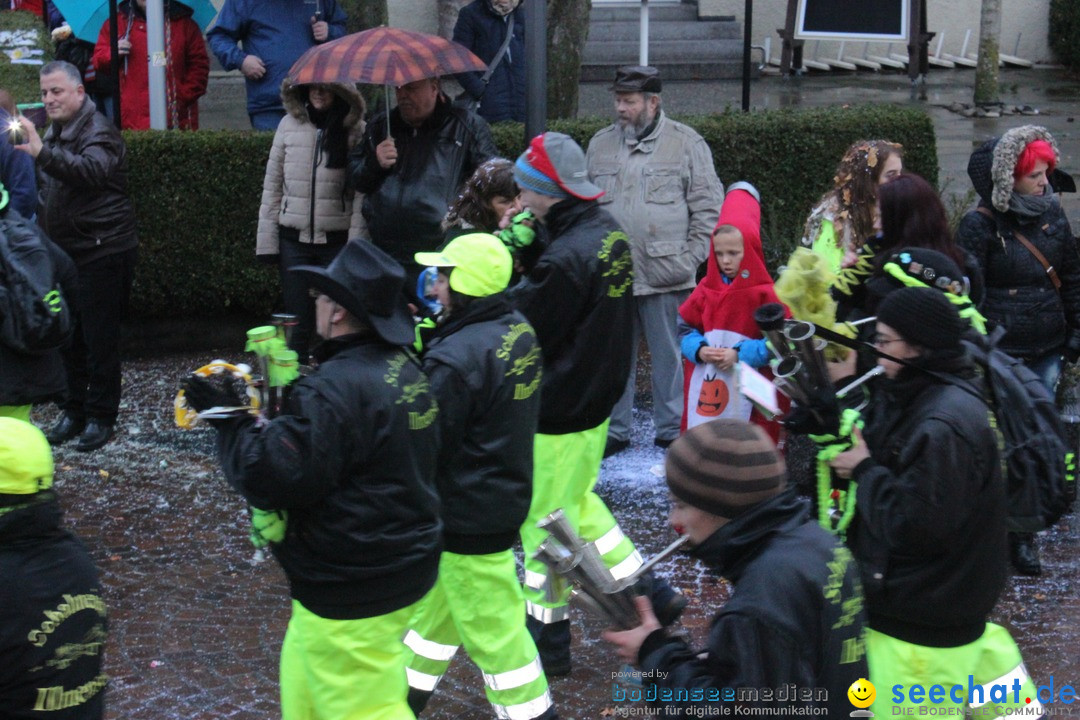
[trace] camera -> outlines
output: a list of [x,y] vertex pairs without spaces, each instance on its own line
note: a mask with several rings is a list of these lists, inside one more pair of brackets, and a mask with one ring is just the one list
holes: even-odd
[[13,145],[25,144],[28,140],[27,134],[17,118],[13,118],[7,125],[8,140]]

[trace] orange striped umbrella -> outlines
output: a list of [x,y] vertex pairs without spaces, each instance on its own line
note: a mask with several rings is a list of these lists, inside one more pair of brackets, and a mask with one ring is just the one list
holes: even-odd
[[366,83],[399,86],[422,79],[471,71],[482,71],[486,69],[485,63],[463,46],[438,36],[397,28],[380,27],[345,36],[330,42],[310,48],[290,68],[289,77],[294,84],[323,83]]

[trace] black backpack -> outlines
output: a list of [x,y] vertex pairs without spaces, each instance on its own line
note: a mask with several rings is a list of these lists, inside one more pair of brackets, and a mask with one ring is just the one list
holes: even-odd
[[71,312],[59,286],[54,265],[45,241],[37,228],[10,210],[0,220],[0,344],[15,351],[36,354],[60,348],[69,339],[72,329]]
[[997,343],[1005,332],[1000,327],[987,336],[966,333],[963,343],[983,375],[988,395],[987,399],[1001,435],[1001,456],[1010,508],[1009,515],[1010,531],[1035,532],[1053,525],[1068,508],[1067,481],[1068,446],[1064,427],[1054,400],[1037,375],[1017,359],[998,348]]

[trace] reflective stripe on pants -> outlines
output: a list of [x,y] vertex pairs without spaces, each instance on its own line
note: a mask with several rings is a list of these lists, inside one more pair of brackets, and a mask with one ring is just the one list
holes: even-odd
[[534,445],[534,474],[532,503],[521,532],[527,579],[525,593],[529,615],[546,624],[566,619],[569,589],[565,588],[555,601],[550,600],[542,588],[534,584],[537,577],[547,573],[546,567],[532,557],[540,543],[548,534],[536,527],[537,522],[556,509],[562,508],[569,522],[585,541],[596,543],[604,562],[617,578],[625,577],[641,566],[641,558],[631,541],[623,534],[609,510],[593,489],[597,481],[607,435],[608,421],[582,432],[557,435],[536,434]]
[[513,720],[529,720],[544,713],[552,704],[536,647],[525,626],[524,600],[512,551],[508,550],[482,555],[462,555],[446,552],[441,555],[438,579],[433,589],[420,602],[405,641],[410,650],[407,662],[410,686],[418,690],[432,691],[446,671],[459,643],[463,646],[484,677],[486,695],[498,717]]

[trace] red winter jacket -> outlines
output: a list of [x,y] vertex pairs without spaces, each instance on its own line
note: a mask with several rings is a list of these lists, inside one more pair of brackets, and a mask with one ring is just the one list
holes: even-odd
[[[168,21],[170,58],[166,67],[167,93],[166,122],[170,128],[174,126],[173,109],[180,129],[198,129],[198,114],[197,99],[206,93],[209,70],[209,61],[201,31],[191,17],[191,9],[172,3],[172,13]],[[121,98],[121,128],[126,129],[150,129],[146,18],[140,12],[130,15],[123,11],[118,19],[118,36],[123,38],[130,18],[132,28],[128,38],[132,45],[125,69],[122,57],[120,78]],[[92,62],[99,74],[108,74],[111,55],[108,21],[100,31]]]

